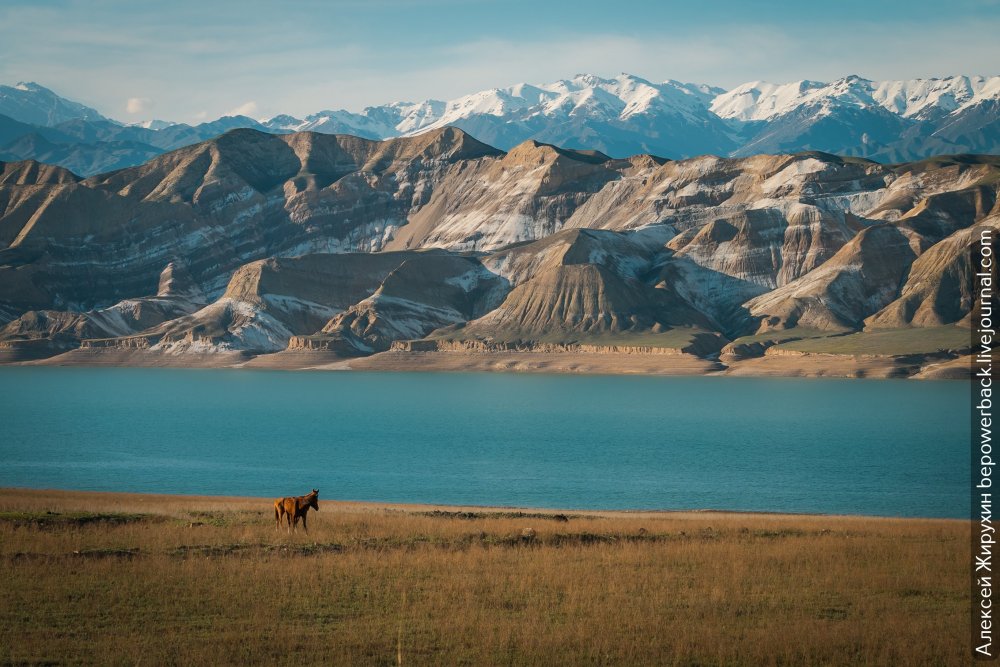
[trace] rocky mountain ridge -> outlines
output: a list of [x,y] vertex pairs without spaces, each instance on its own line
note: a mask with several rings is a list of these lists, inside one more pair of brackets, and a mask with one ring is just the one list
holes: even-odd
[[230,129],[245,128],[275,133],[310,132],[353,135],[376,140],[416,135],[454,125],[498,149],[509,150],[527,140],[584,150],[597,150],[617,158],[646,153],[676,159],[701,155],[744,156],[816,150],[892,163],[925,158],[941,154],[1000,152],[1000,76],[954,76],[942,78],[878,82],[851,75],[830,83],[803,81],[781,84],[750,82],[730,90],[669,80],[659,83],[625,73],[611,79],[584,74],[547,84],[523,84],[486,90],[447,101],[395,102],[358,111],[325,110],[299,118],[284,114],[260,121],[237,115],[195,125],[150,121],[128,125],[104,117],[91,108],[63,99],[36,83],[0,88],[0,161],[29,159],[61,165],[86,176],[143,163],[156,155],[217,136]]
[[[402,341],[439,341],[434,345],[592,346],[596,349],[674,349],[713,359],[731,342],[751,337],[768,345],[792,338],[814,339],[965,326],[976,303],[968,282],[970,246],[984,229],[1000,226],[1000,157],[965,155],[894,165],[815,152],[735,158],[701,157],[675,162],[643,154],[617,160],[597,151],[566,149],[530,140],[505,153],[448,126],[412,137],[384,141],[315,133],[277,135],[242,129],[154,158],[143,165],[85,179],[63,169],[27,161],[0,165],[0,358],[15,361],[61,354],[79,347],[137,349],[178,358],[225,353],[262,355],[303,347],[347,358],[386,352]],[[968,334],[949,335],[944,352],[960,353]]]

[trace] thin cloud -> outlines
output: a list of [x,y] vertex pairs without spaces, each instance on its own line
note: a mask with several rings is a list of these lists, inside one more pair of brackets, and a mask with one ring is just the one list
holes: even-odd
[[258,104],[254,101],[248,101],[228,111],[225,115],[230,116],[252,116],[258,112]]
[[153,102],[148,98],[132,97],[127,100],[125,108],[127,113],[132,115],[144,113],[153,107]]

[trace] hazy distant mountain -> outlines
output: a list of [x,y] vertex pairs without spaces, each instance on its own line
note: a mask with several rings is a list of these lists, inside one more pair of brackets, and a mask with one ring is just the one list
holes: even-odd
[[18,137],[0,147],[0,160],[10,161],[31,159],[48,164],[64,166],[75,173],[86,174],[102,173],[132,166],[136,160],[147,160],[162,154],[162,149],[135,141],[123,140],[112,140],[89,143],[78,141],[70,143],[55,143],[37,132]]
[[50,126],[69,120],[77,119],[92,120],[108,120],[94,109],[61,97],[45,87],[32,82],[21,82],[13,86],[0,85],[0,114],[28,124]]
[[[850,76],[829,84],[807,81],[779,85],[757,82],[742,85],[716,97],[710,106],[713,112],[730,121],[739,134],[741,146],[731,154],[746,155],[803,150],[817,150],[895,162],[942,154],[968,152],[991,153],[1000,151],[1000,143],[995,132],[982,131],[990,121],[1000,120],[995,104],[1000,98],[1000,76],[988,78],[959,76],[942,79],[873,82],[856,76]],[[947,131],[948,127],[967,127],[967,132]]]
[[273,132],[248,116],[229,116],[194,126],[184,124],[159,122],[148,127],[140,125],[125,125],[105,119],[90,120],[82,118],[69,119],[50,126],[26,124],[0,114],[0,160],[11,161],[30,159],[61,166],[81,175],[88,176],[140,164],[162,153],[218,136],[231,129],[254,129]]
[[149,120],[141,121],[127,124],[130,126],[153,130],[161,130],[174,125],[178,123],[157,119],[151,119]]
[[[0,113],[29,127],[20,129],[0,119],[0,156],[49,160],[87,176],[101,169],[140,164],[150,157],[150,149],[164,151],[195,143],[238,127],[278,133],[307,131],[379,139],[414,135],[447,126],[456,126],[503,151],[528,140],[599,151],[615,158],[644,153],[676,158],[707,154],[735,156],[815,150],[897,163],[942,154],[1000,152],[1000,77],[969,76],[877,82],[851,75],[831,83],[808,81],[779,84],[752,81],[728,91],[715,87],[671,81],[656,83],[625,73],[609,80],[586,74],[543,85],[522,84],[483,91],[448,101],[398,102],[357,111],[325,110],[299,118],[284,114],[260,122],[244,116],[227,117],[193,126],[160,120],[125,125],[105,118],[93,110],[62,98],[35,83],[0,88]],[[38,134],[58,149],[33,139],[6,146],[28,134]]]

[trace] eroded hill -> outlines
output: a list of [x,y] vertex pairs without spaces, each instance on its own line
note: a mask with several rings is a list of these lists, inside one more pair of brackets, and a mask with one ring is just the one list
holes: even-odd
[[[711,359],[775,354],[790,339],[828,340],[848,334],[965,326],[975,303],[969,288],[969,248],[983,228],[1000,228],[1000,157],[952,156],[894,166],[818,153],[672,161],[646,155],[620,159],[528,141],[505,153],[479,142],[459,129],[448,127],[414,137],[375,141],[343,135],[300,133],[277,136],[243,129],[157,157],[143,165],[82,180],[64,169],[27,162],[2,164],[0,180],[0,349],[7,362],[52,356],[79,348],[138,349],[179,358],[223,352],[257,356],[292,349],[320,350],[346,358],[382,352],[404,341],[422,340],[481,348],[584,345],[664,347]],[[960,332],[929,352],[953,358],[964,350]]]

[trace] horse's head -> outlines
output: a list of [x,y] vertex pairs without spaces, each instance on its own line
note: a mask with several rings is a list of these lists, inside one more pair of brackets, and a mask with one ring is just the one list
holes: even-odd
[[315,511],[319,511],[318,500],[318,489],[313,489],[309,496],[309,504]]

